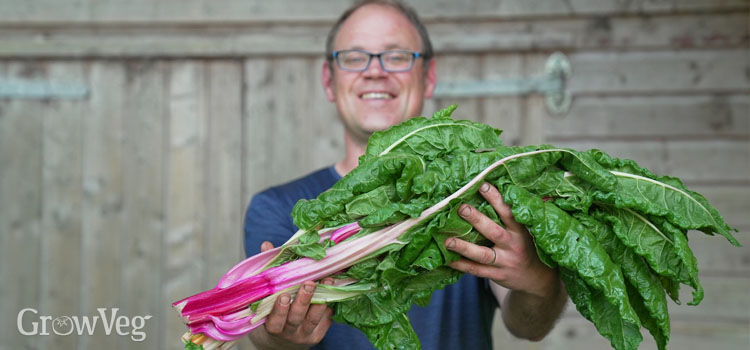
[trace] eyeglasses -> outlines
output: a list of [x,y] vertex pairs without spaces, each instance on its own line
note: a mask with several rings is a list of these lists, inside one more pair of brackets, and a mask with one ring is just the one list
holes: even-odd
[[355,72],[361,72],[367,70],[373,57],[377,57],[383,70],[390,72],[403,72],[408,71],[413,67],[415,59],[421,57],[425,57],[421,53],[407,50],[389,50],[378,53],[372,53],[361,50],[341,50],[332,52],[332,57],[337,63],[338,67],[343,70]]

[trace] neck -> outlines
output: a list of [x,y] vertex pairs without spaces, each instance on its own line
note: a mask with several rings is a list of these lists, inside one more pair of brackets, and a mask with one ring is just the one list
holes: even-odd
[[345,132],[345,157],[335,164],[335,170],[343,177],[357,166],[359,157],[365,153],[366,147],[366,139],[364,142],[357,140],[351,136],[349,132]]

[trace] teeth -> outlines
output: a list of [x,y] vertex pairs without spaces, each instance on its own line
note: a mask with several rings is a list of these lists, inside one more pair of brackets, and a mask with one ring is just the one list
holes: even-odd
[[378,92],[369,92],[371,93],[366,93],[362,95],[363,100],[364,99],[389,99],[393,98],[390,94],[386,93]]

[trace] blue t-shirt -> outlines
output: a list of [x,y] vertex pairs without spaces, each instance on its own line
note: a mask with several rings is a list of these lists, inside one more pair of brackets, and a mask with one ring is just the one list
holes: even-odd
[[[425,307],[413,305],[408,314],[410,321],[420,340],[423,350],[475,350],[492,349],[491,331],[493,318],[497,303],[485,279],[466,274],[457,283],[434,292],[429,305]],[[263,241],[269,241],[278,246],[286,242],[297,230],[290,215],[293,206],[300,199],[312,199],[330,187],[341,178],[332,166],[320,170],[286,184],[270,188],[254,196],[247,211],[244,226],[245,251],[248,257],[260,253],[260,246]],[[355,328],[344,324],[334,323],[322,341],[311,349],[328,350],[374,349],[364,334]]]

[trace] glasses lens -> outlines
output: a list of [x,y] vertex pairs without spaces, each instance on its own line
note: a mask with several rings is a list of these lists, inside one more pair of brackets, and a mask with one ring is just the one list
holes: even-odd
[[399,51],[387,51],[382,54],[382,60],[385,70],[392,71],[403,71],[408,70],[411,68],[414,57],[411,52]]
[[369,55],[363,52],[357,51],[340,51],[337,57],[337,60],[341,68],[351,70],[362,70],[366,67],[370,57]]

